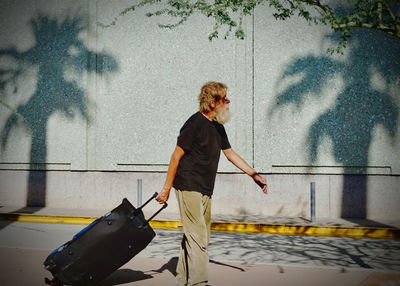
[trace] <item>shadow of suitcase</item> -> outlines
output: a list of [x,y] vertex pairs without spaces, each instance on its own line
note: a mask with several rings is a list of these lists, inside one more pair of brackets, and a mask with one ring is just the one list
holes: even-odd
[[125,197],[122,203],[110,212],[97,219],[78,233],[72,239],[53,251],[44,262],[45,268],[51,272],[53,276],[52,280],[45,278],[45,282],[50,285],[95,285],[108,276],[113,272],[129,261],[149,244],[156,235],[148,222],[152,219],[167,206],[166,202],[150,219],[146,220],[141,209],[157,196],[156,192],[144,205],[139,208],[135,208]]

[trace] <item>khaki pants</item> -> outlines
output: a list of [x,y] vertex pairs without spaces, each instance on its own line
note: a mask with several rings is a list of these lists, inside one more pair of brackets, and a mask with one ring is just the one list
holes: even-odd
[[177,285],[197,286],[205,285],[208,280],[208,247],[210,235],[211,215],[211,198],[198,192],[192,191],[176,190],[175,193],[178,201],[184,234],[181,245],[179,258],[177,266]]

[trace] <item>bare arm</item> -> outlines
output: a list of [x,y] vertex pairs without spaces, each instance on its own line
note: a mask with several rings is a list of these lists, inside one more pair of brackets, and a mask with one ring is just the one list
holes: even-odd
[[180,160],[183,156],[185,152],[181,147],[177,146],[176,147],[173,153],[172,153],[168,169],[166,180],[164,186],[161,191],[156,198],[157,201],[161,204],[165,203],[168,200],[170,192],[179,164]]
[[248,175],[252,177],[255,182],[256,183],[261,187],[263,192],[267,195],[267,183],[266,179],[260,176],[253,168],[249,166],[245,160],[231,148],[228,149],[224,150],[223,149],[224,154],[229,161],[237,167]]

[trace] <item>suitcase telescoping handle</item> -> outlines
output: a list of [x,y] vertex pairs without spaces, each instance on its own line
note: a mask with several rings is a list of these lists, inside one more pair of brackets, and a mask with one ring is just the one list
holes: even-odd
[[[149,222],[164,209],[169,205],[165,202],[162,207],[147,220],[147,222]],[[159,193],[155,192],[152,197],[148,200],[141,206],[138,208],[141,209],[145,206],[157,196],[158,194]]]

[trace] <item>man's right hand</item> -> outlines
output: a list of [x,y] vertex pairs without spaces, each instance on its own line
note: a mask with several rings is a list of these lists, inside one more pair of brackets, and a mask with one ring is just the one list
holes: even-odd
[[167,176],[164,186],[160,192],[155,199],[161,204],[165,203],[168,200],[171,188],[172,188],[173,183],[179,164],[180,160],[186,152],[181,148],[182,147],[176,146],[174,152],[172,153],[168,169]]
[[161,204],[163,204],[168,201],[170,192],[170,189],[165,188],[164,187],[156,197],[155,200],[159,202]]
[[253,179],[261,188],[264,193],[264,194],[268,194],[268,188],[266,179],[262,177],[257,173],[254,176],[253,174]]

